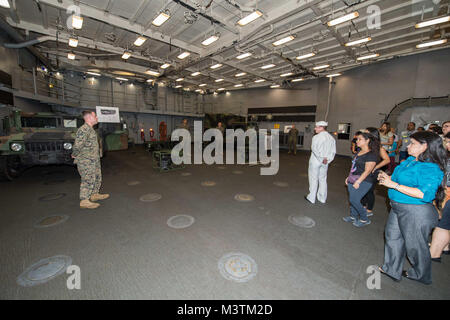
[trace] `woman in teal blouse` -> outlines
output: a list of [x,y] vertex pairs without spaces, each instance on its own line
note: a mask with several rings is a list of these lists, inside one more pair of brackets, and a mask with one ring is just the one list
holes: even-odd
[[[391,209],[385,231],[385,245],[384,264],[379,270],[399,282],[402,276],[427,284],[431,284],[431,257],[428,245],[428,238],[432,230],[438,223],[438,213],[433,203],[434,199],[440,206],[444,198],[444,173],[446,169],[447,154],[442,144],[442,139],[436,134],[429,132],[417,132],[410,136],[411,142],[408,148],[409,158],[396,167],[392,177],[383,172],[378,175],[379,183],[389,188],[388,194],[391,201]],[[404,262],[406,255],[412,266],[408,271],[402,271]]]

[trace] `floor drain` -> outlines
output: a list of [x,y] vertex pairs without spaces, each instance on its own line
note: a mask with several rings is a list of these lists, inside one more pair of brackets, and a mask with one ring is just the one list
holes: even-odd
[[235,170],[231,173],[235,174],[240,175],[238,174],[243,174],[243,171],[237,170]]
[[149,193],[151,194],[147,194],[140,197],[140,201],[147,202],[151,202],[159,200],[162,198],[162,195],[155,193]]
[[44,185],[52,185],[61,184],[65,182],[67,180],[51,180],[53,181],[48,181],[44,182]]
[[201,185],[204,186],[210,187],[211,186],[215,186],[216,184],[216,182],[212,181],[204,181],[206,182],[202,182]]
[[131,181],[126,184],[129,186],[133,186],[137,185],[141,183],[140,181]]
[[290,223],[303,228],[313,228],[315,225],[316,224],[314,220],[306,216],[292,215],[288,217],[288,219]]
[[22,286],[26,287],[33,286],[45,283],[58,276],[65,272],[68,267],[72,264],[72,259],[67,256],[59,255],[44,259],[43,259],[35,263],[23,272],[17,279],[17,283]]
[[55,215],[53,216],[49,216],[42,219],[37,223],[35,224],[35,228],[43,228],[52,227],[62,223],[66,221],[69,217],[70,216],[64,215]]
[[167,223],[169,227],[177,229],[181,229],[186,228],[192,225],[195,221],[195,220],[192,216],[186,215],[179,215],[171,217],[167,221]]
[[288,183],[284,182],[274,182],[274,185],[280,187],[288,187],[289,185]]
[[242,283],[250,280],[256,276],[257,272],[257,265],[255,261],[249,256],[241,253],[229,253],[221,258],[218,263],[218,267],[222,276],[226,279],[229,280]]
[[54,193],[52,194],[48,194],[39,198],[40,201],[52,201],[60,199],[65,197],[67,195],[64,193]]
[[253,199],[255,198],[251,195],[245,194],[238,194],[235,196],[235,200],[243,202],[247,202],[255,200]]
[[192,174],[188,172],[185,172],[180,175],[184,176],[191,176]]

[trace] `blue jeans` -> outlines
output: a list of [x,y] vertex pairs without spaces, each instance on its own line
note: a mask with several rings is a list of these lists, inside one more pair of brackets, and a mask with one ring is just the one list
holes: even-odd
[[350,215],[357,220],[368,221],[367,211],[361,203],[361,199],[365,196],[372,187],[372,183],[367,182],[363,181],[360,185],[358,189],[354,189],[353,184],[348,184],[349,199],[350,205]]

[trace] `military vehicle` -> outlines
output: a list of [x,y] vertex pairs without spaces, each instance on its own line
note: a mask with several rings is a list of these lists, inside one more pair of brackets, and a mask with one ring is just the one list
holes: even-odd
[[12,180],[19,175],[21,171],[27,168],[38,165],[60,164],[73,165],[73,159],[71,158],[72,148],[74,142],[77,129],[84,123],[82,118],[59,113],[27,113],[14,109],[10,114],[3,119],[3,132],[0,137],[0,180]]

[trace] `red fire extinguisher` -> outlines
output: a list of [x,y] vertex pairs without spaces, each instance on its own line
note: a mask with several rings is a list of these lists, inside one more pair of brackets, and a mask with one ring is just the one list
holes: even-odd
[[141,134],[140,132],[141,138],[141,140],[145,142],[145,136],[144,129],[141,129]]

